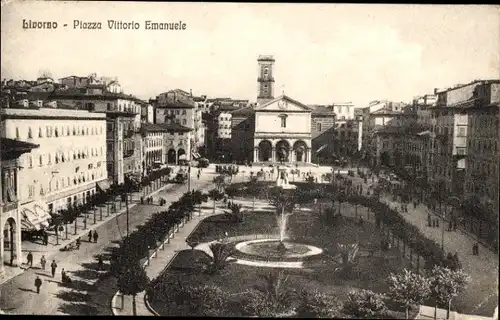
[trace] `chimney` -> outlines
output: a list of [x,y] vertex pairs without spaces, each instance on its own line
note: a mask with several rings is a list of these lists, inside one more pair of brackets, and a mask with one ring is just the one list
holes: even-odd
[[435,88],[434,90],[434,94],[437,94],[438,90],[438,88]]

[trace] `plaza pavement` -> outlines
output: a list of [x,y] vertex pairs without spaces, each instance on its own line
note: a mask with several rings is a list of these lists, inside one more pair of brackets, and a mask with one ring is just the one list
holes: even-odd
[[[50,252],[46,252],[47,270],[40,270],[39,259],[43,251],[34,252],[34,267],[29,269],[0,285],[0,308],[7,313],[16,314],[34,314],[55,315],[60,314],[87,315],[110,314],[110,300],[114,293],[113,289],[114,281],[111,277],[104,277],[104,271],[97,271],[97,256],[103,256],[105,267],[109,268],[108,261],[111,249],[119,243],[126,233],[126,215],[113,214],[110,218],[94,226],[88,224],[87,228],[95,227],[99,235],[98,243],[88,243],[85,236],[89,229],[82,231],[82,243],[80,249],[66,252],[57,250],[66,243],[60,242],[59,246]],[[137,226],[143,224],[155,212],[166,209],[170,203],[177,200],[187,189],[187,185],[170,184],[154,193],[155,204],[160,196],[167,200],[166,206],[161,207],[157,205],[140,205],[134,204],[129,207],[129,224],[131,233]],[[191,184],[191,189],[204,189],[211,184],[214,175],[213,169],[204,169],[199,181],[192,173]],[[63,267],[74,282],[68,287],[62,284],[60,273]],[[34,281],[38,274],[43,282],[40,294],[35,294]],[[55,278],[50,277],[50,263],[53,258],[58,265]],[[68,241],[75,240],[78,235]]]

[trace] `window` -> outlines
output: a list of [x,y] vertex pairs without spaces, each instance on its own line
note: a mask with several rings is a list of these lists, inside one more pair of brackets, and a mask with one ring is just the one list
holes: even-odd
[[466,131],[465,127],[458,127],[458,137],[464,137],[466,136],[466,132],[464,131]]
[[180,110],[175,110],[175,115],[179,115],[180,114]]
[[33,166],[33,160],[32,156],[29,156],[29,167],[32,168]]
[[182,119],[182,125],[186,125],[187,123],[186,119]]
[[73,127],[73,135],[76,135],[76,127]]
[[184,111],[183,109],[182,114],[182,115],[186,115],[187,114],[185,109]]
[[318,122],[316,125],[317,129],[316,127],[317,131],[322,131],[321,123]]
[[59,132],[57,126],[55,129],[55,136],[58,137],[59,136]]
[[279,115],[279,117],[281,121],[281,128],[286,128],[286,121],[287,115]]
[[89,135],[89,130],[87,126],[86,131],[86,135]]
[[41,127],[39,129],[39,135],[38,133],[39,138],[42,138],[43,136],[43,131]]
[[29,198],[30,198],[34,197],[35,193],[35,187],[31,185],[30,185],[28,189],[29,193]]
[[43,164],[43,157],[41,154],[39,157],[39,166],[42,166]]
[[19,139],[20,138],[20,134],[19,129],[17,126],[15,130],[16,130],[16,139]]
[[28,131],[28,139],[32,139],[33,138],[31,126],[30,128],[29,126]]

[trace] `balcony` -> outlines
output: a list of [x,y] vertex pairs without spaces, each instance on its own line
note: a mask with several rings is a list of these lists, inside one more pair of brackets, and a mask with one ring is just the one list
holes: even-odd
[[259,82],[275,82],[274,78],[272,77],[268,77],[262,78],[264,77],[258,77],[257,80]]

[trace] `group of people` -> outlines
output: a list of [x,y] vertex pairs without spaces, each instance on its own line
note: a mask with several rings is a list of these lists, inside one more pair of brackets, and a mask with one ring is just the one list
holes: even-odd
[[[61,279],[62,283],[71,283],[71,279],[70,278],[67,274],[64,268],[63,268],[61,272]],[[43,282],[42,281],[38,274],[34,282],[37,294],[39,294]],[[53,279],[55,276],[56,270],[58,266],[55,260],[53,260],[51,264],[51,272]],[[42,256],[41,261],[42,268],[45,270],[45,266],[46,262],[44,256]]]

